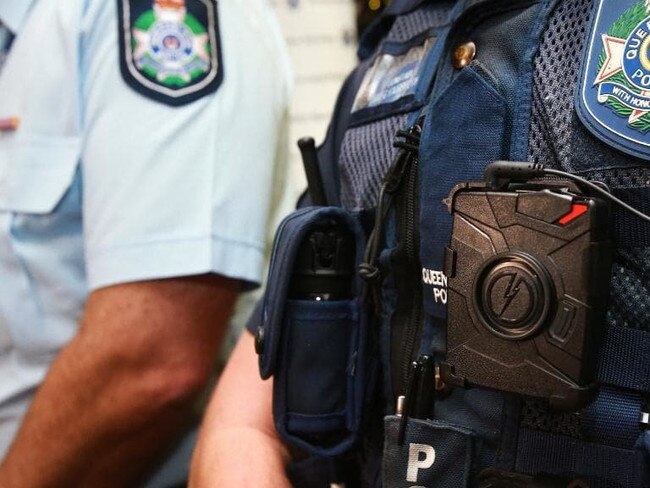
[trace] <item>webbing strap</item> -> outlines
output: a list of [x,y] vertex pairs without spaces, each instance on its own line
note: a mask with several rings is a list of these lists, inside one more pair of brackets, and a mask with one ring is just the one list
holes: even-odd
[[603,344],[601,350],[598,378],[602,384],[626,388],[640,392],[650,392],[650,332],[614,326],[610,326],[606,328]]
[[588,439],[597,439],[599,443],[622,448],[631,449],[638,440],[641,430],[639,422],[642,402],[639,394],[602,387],[596,399],[583,410],[580,414],[583,432]]
[[589,484],[590,488],[635,487],[644,487],[644,462],[642,452],[601,445],[555,434],[520,428],[519,435],[516,468],[517,472],[533,475],[543,473],[554,475],[570,475],[583,477]]

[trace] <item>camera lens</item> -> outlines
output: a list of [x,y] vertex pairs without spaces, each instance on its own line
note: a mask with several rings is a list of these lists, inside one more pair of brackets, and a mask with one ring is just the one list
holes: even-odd
[[517,340],[529,337],[537,332],[545,322],[549,314],[553,292],[553,285],[549,273],[537,259],[526,253],[514,252],[495,257],[485,263],[478,275],[474,291],[475,306],[482,323],[494,334],[505,339]]

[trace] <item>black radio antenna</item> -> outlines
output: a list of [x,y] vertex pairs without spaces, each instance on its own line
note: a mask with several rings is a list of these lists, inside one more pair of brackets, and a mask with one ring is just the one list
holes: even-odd
[[313,205],[318,206],[327,206],[327,200],[320,171],[314,138],[310,137],[302,137],[297,143],[301,153],[306,176],[308,185],[308,189]]

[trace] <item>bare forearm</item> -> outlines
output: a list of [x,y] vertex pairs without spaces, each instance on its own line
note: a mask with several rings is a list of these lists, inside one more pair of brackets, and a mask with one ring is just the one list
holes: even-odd
[[37,394],[11,448],[0,468],[0,487],[7,488],[85,487],[99,488],[105,486],[117,488],[137,485],[161,450],[165,449],[187,420],[193,399],[207,381],[238,286],[215,275],[122,285],[94,292],[89,299],[79,333],[57,358]]
[[156,457],[158,446],[167,444],[178,431],[188,411],[186,404],[162,406],[138,386],[133,385],[133,374],[118,370],[106,371],[106,367],[98,367],[94,359],[81,349],[84,344],[74,342],[59,356],[33,403],[10,452],[3,464],[3,487],[30,488],[72,486],[98,487],[103,486],[130,486]]
[[269,438],[257,429],[212,425],[215,429],[208,442],[202,442],[195,454],[189,488],[220,488],[239,487],[262,488],[290,488],[291,485],[285,475],[285,460],[282,454],[284,448],[277,439]]
[[285,467],[289,457],[286,447],[281,443],[274,428],[271,414],[272,392],[272,381],[261,381],[258,373],[256,357],[254,353],[252,336],[245,332],[240,339],[222,376],[209,406],[203,425],[198,445],[193,458],[190,488],[225,488],[233,486],[264,488],[287,488],[291,486],[285,475]]

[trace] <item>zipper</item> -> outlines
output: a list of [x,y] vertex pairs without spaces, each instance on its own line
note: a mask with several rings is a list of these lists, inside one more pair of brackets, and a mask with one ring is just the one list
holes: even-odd
[[[405,172],[405,183],[396,202],[396,207],[398,226],[398,240],[400,244],[395,257],[395,264],[403,270],[396,282],[398,290],[398,302],[391,326],[391,367],[394,396],[404,395],[409,380],[411,364],[415,358],[416,349],[420,337],[423,318],[422,302],[421,269],[419,254],[419,207],[418,180],[419,158],[416,152]],[[422,127],[416,123],[415,129],[420,133]]]
[[424,117],[420,117],[416,123],[407,130],[397,132],[397,139],[393,145],[400,149],[384,178],[378,199],[373,229],[368,239],[363,258],[358,270],[359,274],[366,284],[364,291],[364,299],[378,317],[381,313],[381,309],[379,295],[382,276],[378,264],[378,259],[381,242],[384,232],[384,226],[390,210],[394,205],[396,197],[402,188],[407,174],[415,159],[416,161]]
[[420,334],[422,319],[421,281],[420,277],[418,220],[419,204],[417,192],[420,138],[425,117],[420,117],[407,131],[397,131],[397,139],[393,144],[400,150],[385,177],[379,195],[373,230],[367,242],[363,260],[359,267],[359,274],[365,282],[364,299],[370,309],[379,317],[381,316],[380,291],[382,278],[378,263],[378,258],[384,231],[384,226],[391,208],[395,207],[398,225],[398,246],[392,257],[394,268],[400,271],[396,279],[398,295],[398,303],[391,322],[391,356],[390,363],[394,394],[397,396],[404,393],[409,377],[411,363]]

